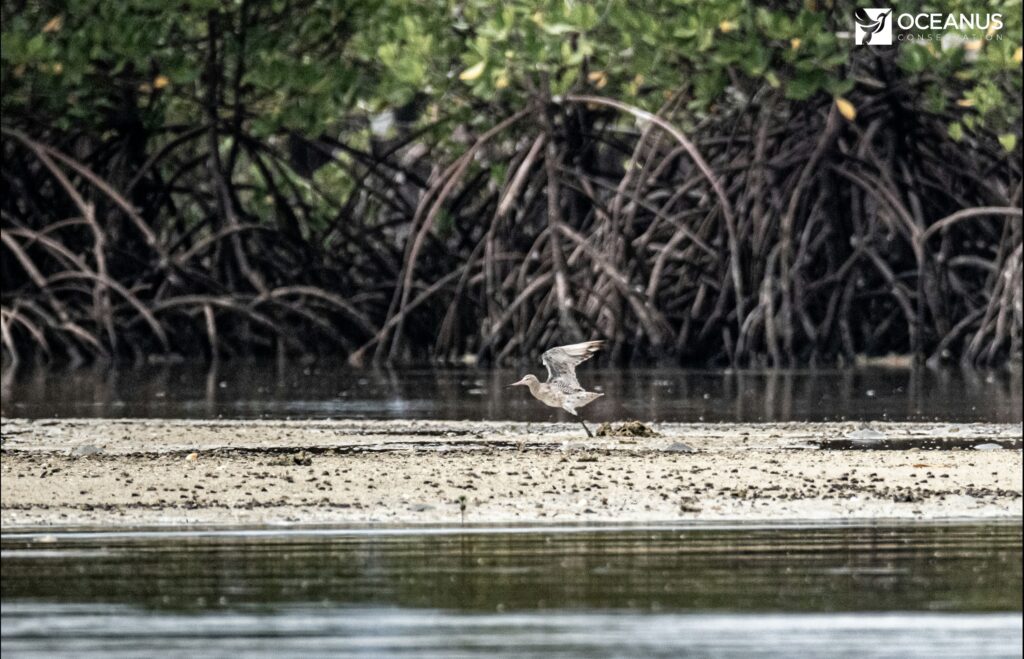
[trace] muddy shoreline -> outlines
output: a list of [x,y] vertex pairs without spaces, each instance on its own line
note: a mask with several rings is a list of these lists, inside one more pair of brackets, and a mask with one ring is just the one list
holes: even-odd
[[52,526],[128,527],[141,526],[294,524],[369,524],[646,523],[688,521],[736,521],[767,522],[857,519],[1020,519],[1022,514],[1021,425],[1015,424],[835,423],[723,424],[658,424],[656,437],[586,437],[576,425],[462,421],[302,421],[40,420],[2,419],[0,522],[4,530]]

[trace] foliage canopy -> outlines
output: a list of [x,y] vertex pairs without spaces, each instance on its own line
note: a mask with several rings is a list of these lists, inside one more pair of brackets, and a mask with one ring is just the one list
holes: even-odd
[[[1020,281],[1021,2],[897,2],[894,11],[1002,14],[1003,30],[970,29],[956,38],[936,33],[886,49],[852,45],[852,3],[765,4],[731,0],[584,3],[564,0],[339,2],[332,0],[197,0],[175,5],[147,0],[4,3],[0,65],[4,135],[4,227],[17,265],[4,266],[5,351],[29,344],[49,353],[65,339],[73,352],[114,355],[125,350],[113,328],[121,315],[153,328],[181,323],[210,342],[209,353],[270,349],[282,341],[303,352],[325,340],[354,355],[450,357],[468,350],[493,359],[529,351],[555,336],[603,334],[614,338],[620,356],[670,353],[689,360],[793,362],[892,350],[992,361],[1019,348],[1021,310],[1001,320],[995,307],[1015,301],[1000,280]],[[76,260],[39,238],[71,215],[83,215],[93,229],[53,229]],[[1000,210],[967,214],[980,237],[972,247],[959,218],[930,234],[932,225],[970,207]],[[88,273],[93,290],[53,288],[68,267]],[[987,261],[991,268],[968,276],[948,264]],[[187,352],[192,344],[163,338],[162,349]],[[681,132],[653,132],[652,116]],[[406,318],[435,331],[413,336]],[[150,352],[152,339],[137,339],[130,350]],[[297,341],[294,326],[318,338]]]

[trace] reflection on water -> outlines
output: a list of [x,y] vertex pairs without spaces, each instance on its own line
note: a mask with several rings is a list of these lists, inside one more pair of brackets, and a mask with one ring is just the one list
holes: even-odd
[[190,655],[332,653],[393,656],[416,650],[439,656],[548,655],[556,651],[564,656],[1019,656],[1021,647],[1021,526],[902,526],[757,529],[579,530],[575,532],[342,534],[176,535],[5,536],[2,545],[2,633],[5,653],[143,654],[173,651]]
[[[5,606],[4,656],[39,657],[303,657],[407,657],[448,659],[510,657],[554,657],[587,659],[595,657],[681,657],[754,659],[806,657],[893,659],[1018,659],[1021,655],[1020,614],[962,614],[746,615],[684,615],[612,613],[562,614],[466,614],[458,612],[347,608],[301,608],[270,614],[253,613],[245,615],[218,613],[148,616],[129,608],[106,607],[75,611],[44,605]],[[48,628],[49,637],[36,636],[37,620],[52,622],[59,615],[61,623]]]
[[[505,388],[523,374],[509,370],[458,369],[354,370],[341,364],[283,365],[272,362],[225,362],[214,368],[185,364],[114,369],[99,367],[62,371],[41,369],[4,372],[2,414],[9,417],[163,417],[167,418],[260,417],[477,419],[542,421],[558,419],[561,413],[534,402],[525,390]],[[696,371],[676,369],[601,369],[584,366],[580,375],[584,385],[607,394],[586,409],[587,418],[597,421],[633,418],[655,421],[696,421],[885,420],[1021,422],[1021,372],[986,373],[967,371],[884,368],[880,367],[837,370],[747,371]]]
[[1003,611],[1020,609],[1021,583],[1020,526],[999,525],[730,530],[673,530],[424,534],[296,534],[176,536],[71,536],[50,544],[6,535],[3,544],[3,600],[98,602],[174,610],[227,609],[245,605],[318,603],[424,607],[477,611],[583,608],[706,611],[829,611],[916,610]]

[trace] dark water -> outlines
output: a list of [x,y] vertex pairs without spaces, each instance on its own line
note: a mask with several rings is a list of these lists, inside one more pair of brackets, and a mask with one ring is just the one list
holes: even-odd
[[[226,362],[213,370],[189,364],[116,369],[94,368],[63,371],[37,369],[4,372],[2,382],[2,414],[11,417],[55,417],[275,418],[476,419],[542,421],[559,419],[560,413],[531,400],[525,388],[505,388],[523,374],[507,370],[460,369],[387,371],[350,369],[342,364],[280,365],[274,363]],[[587,418],[598,421],[634,418],[650,421],[778,421],[877,420],[1021,422],[1022,383],[1020,372],[986,373],[971,371],[887,368],[879,367],[838,370],[765,371],[697,371],[674,369],[601,369],[583,365],[579,375],[584,385],[607,394],[586,409]],[[543,374],[542,366],[531,370]]]
[[1017,525],[952,525],[618,529],[399,530],[40,534],[4,534],[0,556],[3,654],[7,656],[353,656],[776,657],[1019,657],[1021,653],[1021,526]]

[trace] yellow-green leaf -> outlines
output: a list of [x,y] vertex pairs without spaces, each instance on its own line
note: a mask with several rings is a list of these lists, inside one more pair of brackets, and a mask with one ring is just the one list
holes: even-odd
[[848,100],[842,97],[836,97],[835,102],[836,106],[841,115],[849,121],[854,121],[857,115],[857,111],[854,105]]
[[465,70],[459,75],[459,79],[463,81],[471,81],[480,77],[486,68],[486,61],[482,61]]
[[1017,135],[1010,133],[1003,134],[998,137],[1000,143],[1007,152],[1012,152],[1016,148],[1017,142]]
[[42,32],[47,33],[51,33],[60,31],[63,25],[63,15],[57,15],[49,20],[42,29]]

